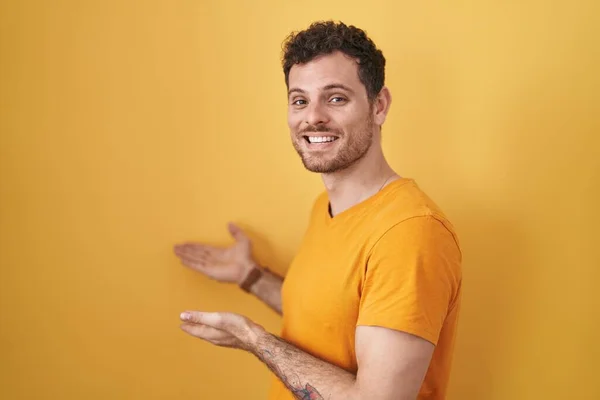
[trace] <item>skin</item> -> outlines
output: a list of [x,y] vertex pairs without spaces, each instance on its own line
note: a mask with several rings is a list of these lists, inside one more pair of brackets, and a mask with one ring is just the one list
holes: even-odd
[[[375,194],[385,185],[399,178],[384,158],[381,146],[381,130],[391,103],[391,94],[385,86],[371,102],[364,86],[359,80],[357,62],[341,53],[335,53],[319,57],[306,64],[293,66],[289,74],[288,119],[291,141],[306,168],[321,175],[330,199],[331,215],[334,216]],[[297,399],[359,399],[382,400],[415,399],[426,373],[434,348],[432,343],[408,333],[375,326],[357,326],[356,331],[356,348],[358,372],[354,374],[316,358],[266,331],[262,326],[241,315],[230,313],[210,313],[190,310],[181,314],[181,329],[188,334],[218,346],[233,348],[252,353],[276,374]],[[175,251],[183,264],[219,281],[240,284],[252,268],[259,268],[252,258],[250,240],[236,225],[230,224],[229,230],[236,242],[231,247],[219,248],[200,243],[187,243],[175,246]],[[252,288],[252,293],[281,314],[281,278],[266,271],[263,276]],[[306,137],[319,137],[336,138],[333,142],[310,144]]]
[[[307,169],[320,173],[325,187],[329,195],[333,214],[337,214],[375,194],[384,183],[388,183],[399,177],[391,168],[384,157],[381,145],[381,127],[384,123],[391,104],[391,95],[388,88],[384,87],[373,101],[369,101],[366,89],[358,77],[358,68],[355,61],[339,51],[330,55],[322,56],[306,64],[293,66],[289,74],[288,107],[288,121],[292,142]],[[324,146],[308,144],[303,136],[332,136],[339,137],[332,143]],[[320,132],[309,132],[316,129]]]

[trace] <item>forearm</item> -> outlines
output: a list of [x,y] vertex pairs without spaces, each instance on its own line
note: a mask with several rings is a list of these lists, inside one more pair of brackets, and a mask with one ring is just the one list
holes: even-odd
[[283,278],[265,269],[262,269],[263,273],[260,279],[254,283],[250,289],[250,292],[264,302],[280,315],[282,314],[282,304],[281,291],[283,282]]
[[334,365],[319,359],[305,352],[277,337],[268,333],[264,333],[259,338],[253,352],[256,356],[268,366],[291,391],[297,399],[326,399],[335,400],[340,399],[349,400],[358,399],[355,375],[348,372]]

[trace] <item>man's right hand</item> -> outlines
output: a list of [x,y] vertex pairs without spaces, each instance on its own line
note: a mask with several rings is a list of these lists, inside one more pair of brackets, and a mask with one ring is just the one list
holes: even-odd
[[193,242],[178,244],[174,246],[174,251],[184,265],[202,273],[212,279],[223,282],[240,284],[254,266],[254,261],[252,257],[251,242],[247,235],[236,225],[229,223],[228,228],[236,243],[228,247],[216,247],[201,243]]

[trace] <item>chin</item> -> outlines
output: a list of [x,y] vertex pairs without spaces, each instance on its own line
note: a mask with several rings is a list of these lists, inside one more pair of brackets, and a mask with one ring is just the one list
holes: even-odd
[[303,160],[303,164],[306,169],[311,172],[318,173],[332,173],[337,172],[344,169],[348,167],[347,165],[338,165],[334,160],[324,161],[326,162],[321,161],[309,160]]

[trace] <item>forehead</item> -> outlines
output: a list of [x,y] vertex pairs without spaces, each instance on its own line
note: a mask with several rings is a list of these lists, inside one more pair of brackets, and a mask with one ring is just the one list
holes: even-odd
[[358,64],[356,60],[338,51],[334,53],[320,56],[304,64],[295,64],[291,69],[289,75],[289,85],[290,89],[297,88],[307,91],[317,90],[322,87],[332,84],[343,84],[348,86],[356,92],[360,94],[362,89],[366,95],[366,91],[358,76]]

